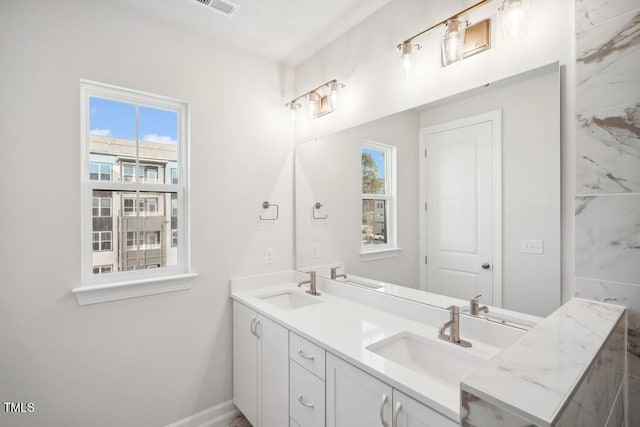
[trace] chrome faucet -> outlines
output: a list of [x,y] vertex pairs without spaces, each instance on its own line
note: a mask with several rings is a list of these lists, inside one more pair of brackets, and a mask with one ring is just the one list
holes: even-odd
[[310,289],[304,292],[317,296],[322,295],[317,291],[316,280],[316,273],[315,271],[311,271],[309,272],[310,276],[310,280],[301,282],[298,282],[298,287],[300,287],[303,285],[308,284],[310,285]]
[[[459,330],[459,307],[455,305],[450,306],[446,309],[450,312],[450,320],[440,327],[439,332],[439,338],[457,345],[464,347],[471,347],[471,343],[467,341],[460,339]],[[446,335],[445,332],[448,328],[450,330],[449,335]]]
[[337,272],[338,268],[341,268],[339,267],[334,267],[332,268],[331,269],[331,278],[332,280],[336,280],[338,278],[342,277],[346,279],[347,277],[347,275],[346,274],[342,274],[338,275]]
[[486,305],[480,306],[479,305],[479,299],[482,295],[481,294],[474,297],[470,300],[470,313],[475,316],[479,315],[480,312],[488,313],[489,311],[488,307]]

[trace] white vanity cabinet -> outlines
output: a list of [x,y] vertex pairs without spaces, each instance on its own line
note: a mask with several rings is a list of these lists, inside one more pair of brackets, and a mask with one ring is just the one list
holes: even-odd
[[394,389],[393,392],[393,427],[451,427],[460,425],[436,412],[412,398]]
[[327,354],[326,365],[326,387],[327,427],[375,426],[388,427],[451,427],[460,425],[454,422],[372,376],[331,354]]
[[328,353],[326,361],[326,385],[327,427],[378,426],[388,427],[392,425],[392,388],[386,384],[361,370]]
[[287,329],[258,314],[244,305],[234,301],[233,306],[233,346],[234,362],[233,367],[234,403],[242,412],[254,427],[277,427],[289,425],[288,408],[289,372],[288,333]]

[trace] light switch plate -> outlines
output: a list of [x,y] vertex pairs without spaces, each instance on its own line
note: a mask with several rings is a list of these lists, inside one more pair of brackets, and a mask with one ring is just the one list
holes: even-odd
[[521,240],[521,249],[522,253],[535,254],[544,254],[544,244],[543,240]]

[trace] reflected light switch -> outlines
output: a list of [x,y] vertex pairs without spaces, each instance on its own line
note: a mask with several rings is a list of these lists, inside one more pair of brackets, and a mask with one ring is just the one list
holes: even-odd
[[521,240],[521,252],[531,254],[544,254],[544,244],[542,240]]

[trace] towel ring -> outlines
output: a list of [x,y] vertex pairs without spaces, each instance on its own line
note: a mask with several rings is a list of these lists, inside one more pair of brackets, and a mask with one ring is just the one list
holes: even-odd
[[322,217],[320,217],[316,216],[316,210],[320,210],[323,206],[320,202],[316,202],[313,206],[312,211],[312,218],[315,219],[323,220],[328,218],[328,214],[326,214]]
[[266,218],[261,215],[259,215],[259,219],[265,221],[274,221],[278,220],[279,216],[279,207],[277,204],[273,204],[265,200],[262,204],[262,208],[266,210],[270,208],[270,207],[274,207],[276,208],[275,213],[275,217],[270,218]]

